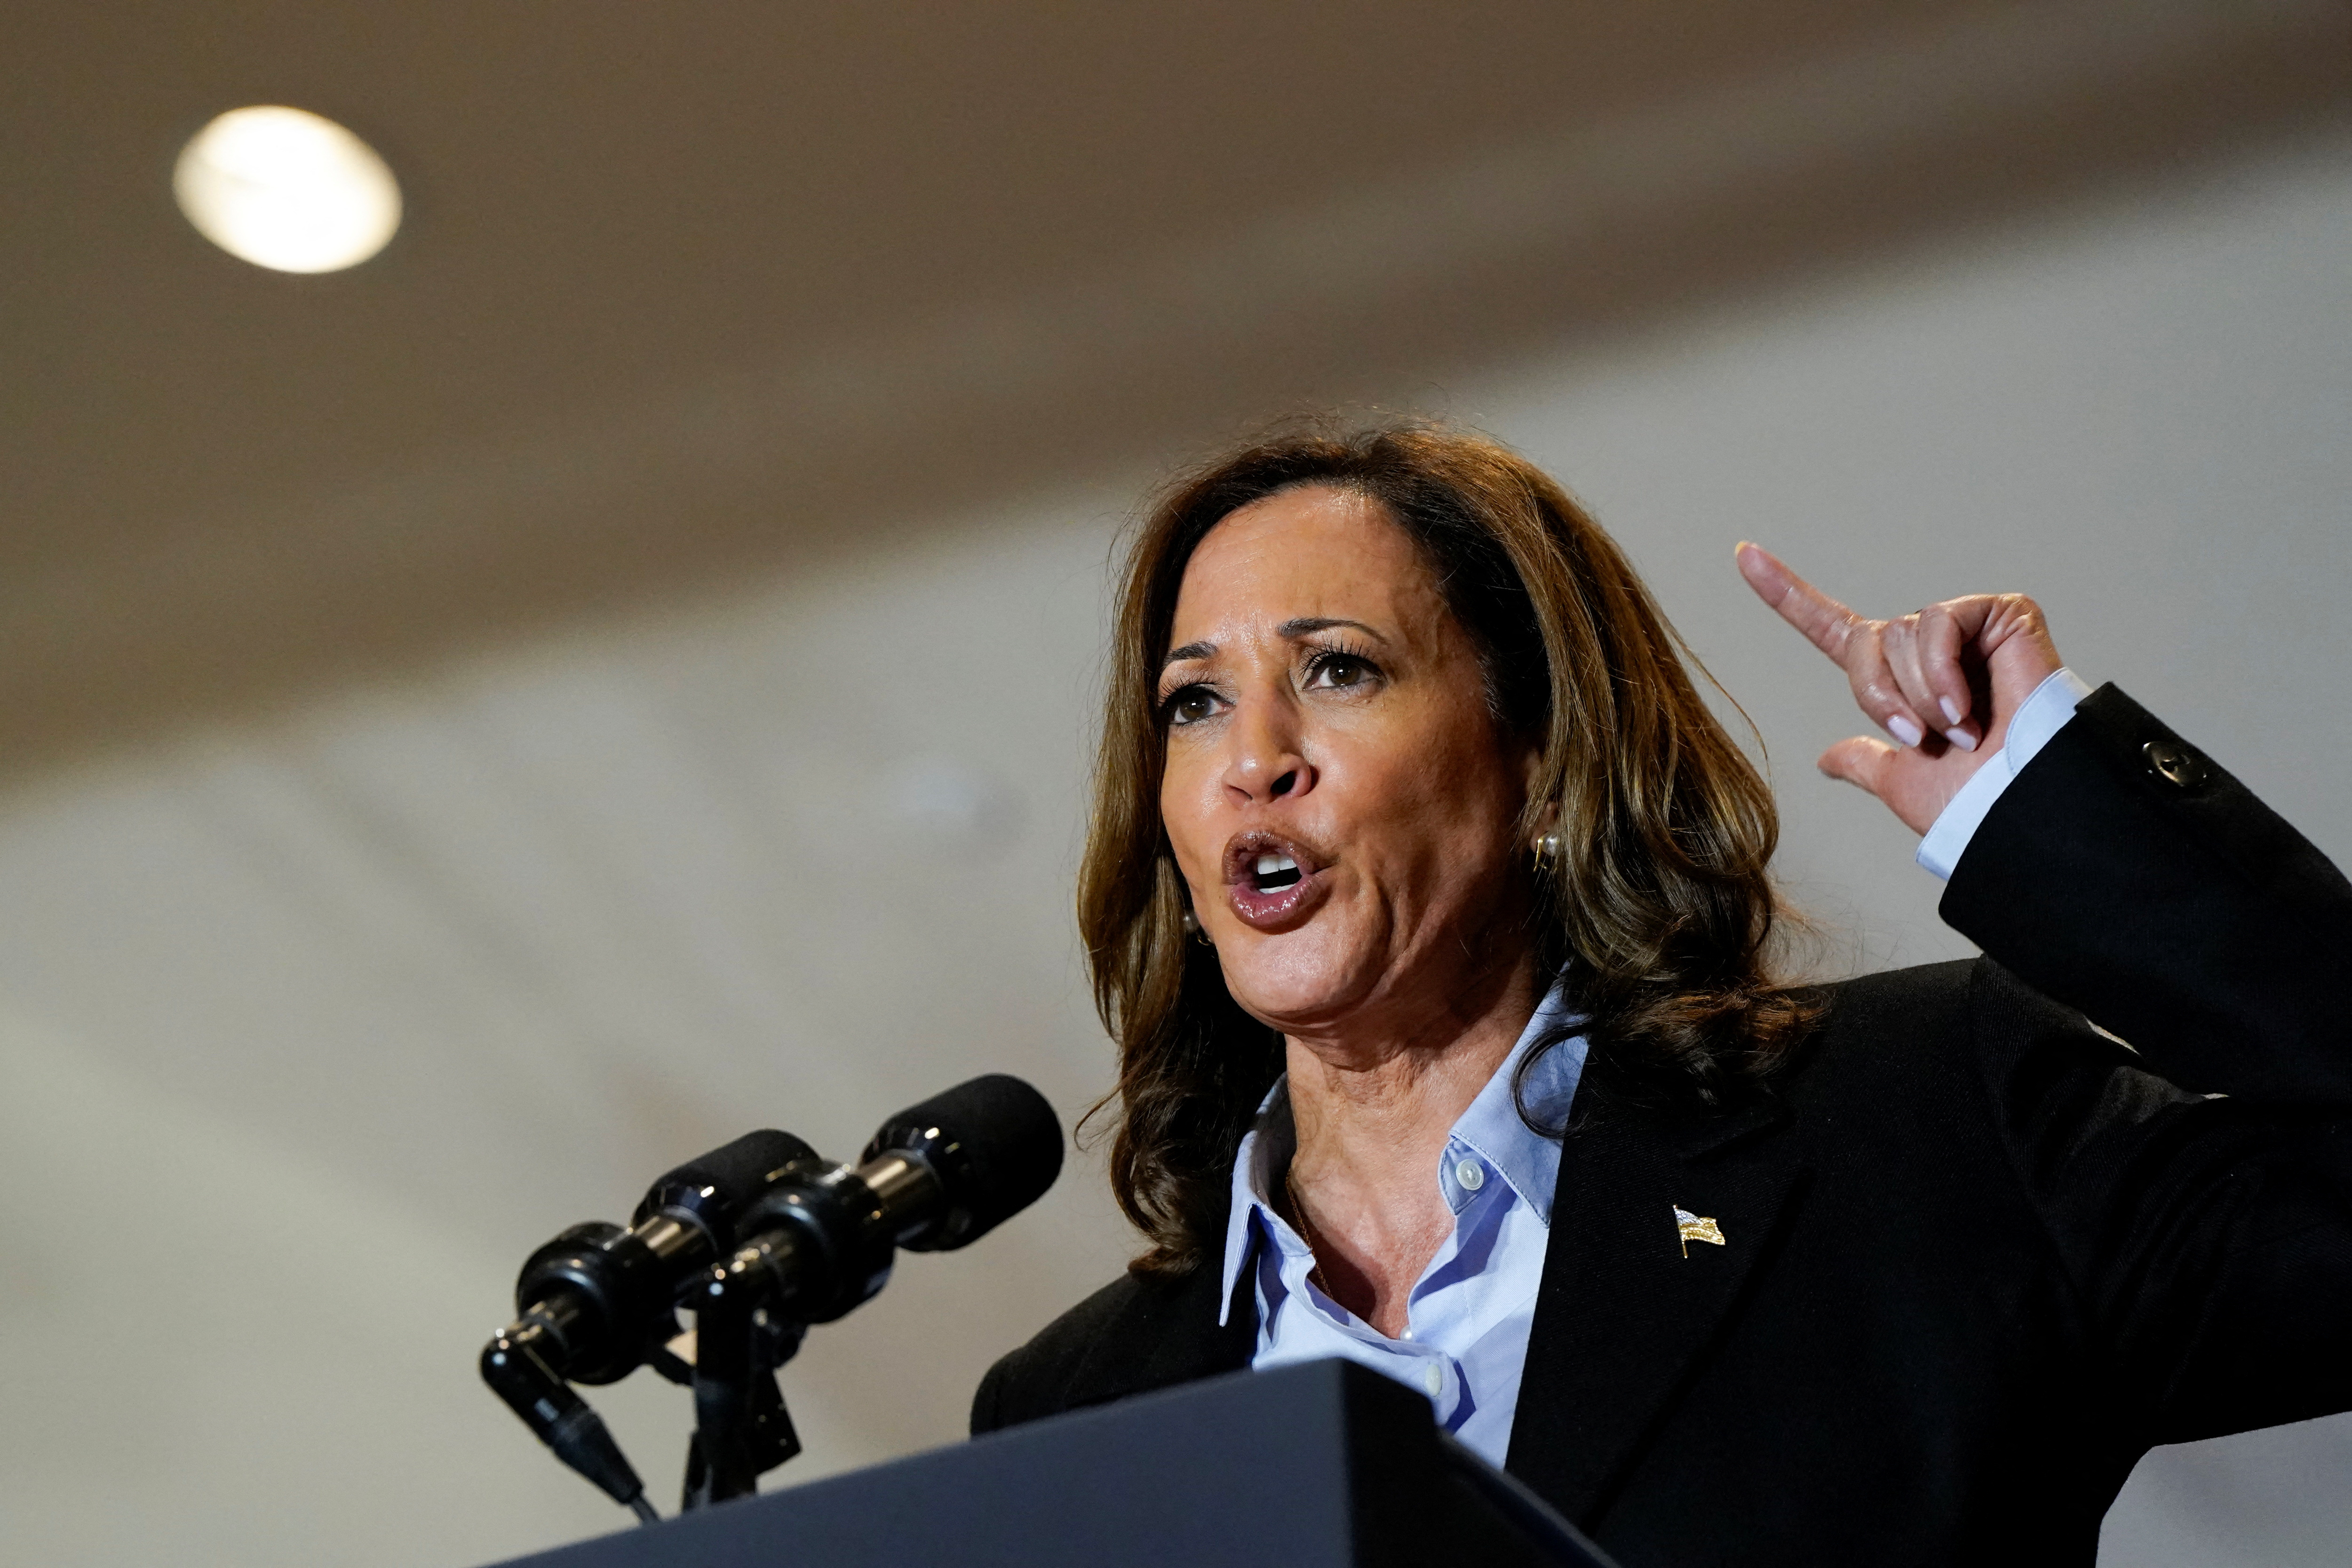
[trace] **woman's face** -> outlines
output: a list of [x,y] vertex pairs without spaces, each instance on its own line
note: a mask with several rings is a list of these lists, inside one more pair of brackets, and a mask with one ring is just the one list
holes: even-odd
[[1204,933],[1215,943],[1228,989],[1250,1014],[1289,1035],[1312,1035],[1384,1014],[1401,1026],[1468,1004],[1484,981],[1517,971],[1532,953],[1519,821],[1535,761],[1531,749],[1507,740],[1490,717],[1476,648],[1453,615],[1417,547],[1376,502],[1334,488],[1303,487],[1261,500],[1218,522],[1192,556],[1181,583],[1158,695],[1169,742],[1160,804],[1163,821]]

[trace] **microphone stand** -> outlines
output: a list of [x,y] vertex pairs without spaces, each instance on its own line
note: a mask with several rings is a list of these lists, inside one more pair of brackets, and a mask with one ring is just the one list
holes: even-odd
[[940,1176],[920,1149],[882,1147],[879,1134],[860,1167],[808,1161],[791,1170],[740,1218],[735,1253],[710,1269],[690,1300],[697,1315],[697,1350],[693,1381],[698,1429],[689,1456],[684,1508],[692,1509],[755,1492],[758,1477],[801,1450],[773,1373],[797,1351],[810,1322],[835,1321],[877,1292],[888,1278],[900,1234],[918,1235],[929,1220],[908,1221],[940,1187]]
[[883,1194],[933,1180],[927,1168],[898,1155],[864,1171],[810,1160],[773,1188],[740,1220],[737,1251],[708,1272],[699,1289],[679,1302],[696,1310],[697,1349],[693,1382],[698,1429],[689,1456],[685,1508],[696,1508],[755,1492],[758,1477],[799,1453],[800,1446],[775,1380],[774,1371],[798,1351],[809,1322],[834,1321],[876,1293],[888,1277],[895,1246],[887,1224],[889,1202]]
[[798,1351],[806,1329],[750,1303],[751,1292],[713,1288],[698,1305],[692,1385],[698,1428],[689,1445],[682,1508],[688,1510],[756,1492],[758,1477],[795,1456],[803,1449],[781,1394],[775,1372]]

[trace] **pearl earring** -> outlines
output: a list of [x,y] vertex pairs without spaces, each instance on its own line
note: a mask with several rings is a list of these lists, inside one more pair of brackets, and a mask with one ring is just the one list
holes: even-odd
[[1562,848],[1562,842],[1557,831],[1548,831],[1533,839],[1533,868],[1539,873],[1559,861]]
[[1192,909],[1188,907],[1182,910],[1181,923],[1185,933],[1202,945],[1213,948],[1214,944],[1203,932],[1197,916]]

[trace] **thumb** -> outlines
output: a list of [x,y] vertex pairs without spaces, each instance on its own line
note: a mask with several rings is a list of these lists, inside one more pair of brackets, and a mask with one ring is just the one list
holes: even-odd
[[1883,799],[1886,774],[1900,754],[1898,749],[1873,737],[1854,736],[1832,744],[1821,755],[1816,765],[1823,774],[1855,785]]

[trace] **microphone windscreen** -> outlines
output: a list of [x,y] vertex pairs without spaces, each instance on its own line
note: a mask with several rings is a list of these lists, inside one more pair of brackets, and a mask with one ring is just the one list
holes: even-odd
[[664,1174],[652,1184],[635,1216],[640,1222],[661,1207],[680,1206],[723,1228],[736,1214],[763,1194],[776,1173],[796,1161],[817,1159],[815,1151],[796,1136],[775,1130],[761,1130],[745,1134]]
[[1051,1105],[1030,1084],[1008,1075],[991,1074],[967,1081],[887,1120],[865,1152],[866,1161],[892,1150],[918,1153],[929,1163],[943,1186],[946,1206],[938,1222],[902,1244],[911,1250],[948,1250],[963,1246],[1038,1199],[1057,1178],[1065,1154],[1062,1130]]

